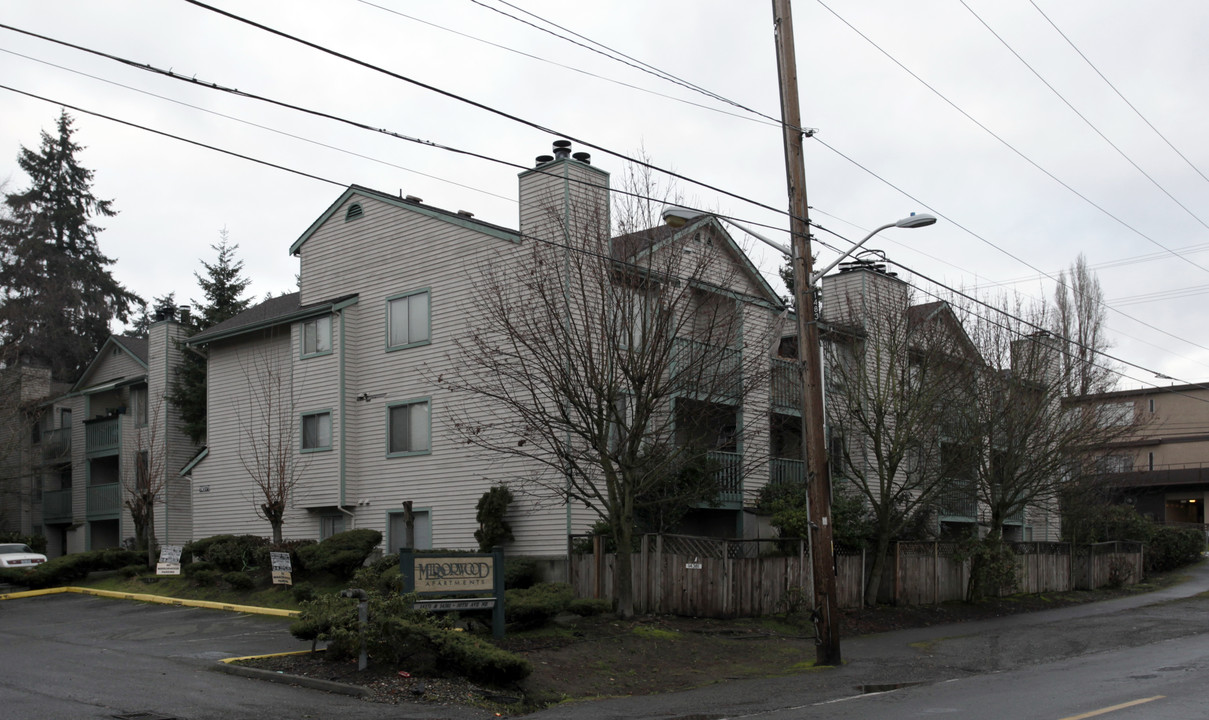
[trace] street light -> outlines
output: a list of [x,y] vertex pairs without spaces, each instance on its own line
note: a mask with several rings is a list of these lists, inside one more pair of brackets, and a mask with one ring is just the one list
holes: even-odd
[[[840,661],[835,573],[832,538],[830,470],[826,453],[821,378],[821,348],[814,313],[814,287],[819,279],[881,231],[894,227],[911,229],[935,224],[937,218],[925,214],[913,215],[878,227],[820,272],[811,272],[808,230],[795,237],[795,247],[803,248],[799,257],[792,248],[771,240],[732,220],[728,221],[789,257],[795,274],[808,276],[808,282],[794,282],[793,290],[798,313],[798,354],[802,388],[801,403],[803,456],[807,483],[807,511],[812,534],[810,545],[817,629],[818,663],[836,666]],[[707,213],[669,206],[661,213],[667,224],[677,228]],[[826,555],[816,549],[825,549]]]

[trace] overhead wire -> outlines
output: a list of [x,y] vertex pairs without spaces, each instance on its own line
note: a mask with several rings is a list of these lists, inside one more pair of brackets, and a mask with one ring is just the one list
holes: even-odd
[[1029,63],[964,0],[958,1],[1014,56],[1041,82],[1055,95],[1078,117],[1125,160],[1173,202],[1206,229],[1209,229],[1209,224],[1182,202],[1106,135],[1079,110]]
[[822,0],[815,0],[823,7],[879,52],[944,102],[1031,166],[1118,224],[1173,256],[1209,274],[1209,267],[1201,265],[1178,253],[1113,213],[1078,190],[1041,165],[976,118],[892,55]]
[[1209,178],[1182,152],[1130,101],[1123,94],[1075,44],[1037,4],[1035,0],[1028,0],[1037,11],[1083,60],[1144,123],[1178,156],[1195,172],[1208,183]]

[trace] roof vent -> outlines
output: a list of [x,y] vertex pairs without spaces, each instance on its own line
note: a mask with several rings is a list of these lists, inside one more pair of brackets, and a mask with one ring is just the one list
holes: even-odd
[[591,157],[589,153],[580,151],[572,154],[572,158],[582,163],[590,165]]
[[353,203],[347,207],[345,221],[347,222],[359,218],[363,216],[363,207],[358,203]]
[[556,159],[565,159],[571,156],[571,142],[567,140],[556,140],[553,144],[553,151]]
[[468,218],[474,218],[474,213],[464,210],[458,210],[457,213],[460,216]]
[[551,155],[538,155],[535,160],[535,166],[539,166],[549,162],[552,162],[555,158]]
[[407,195],[404,199],[407,201],[419,204],[423,202],[422,198],[412,195]]

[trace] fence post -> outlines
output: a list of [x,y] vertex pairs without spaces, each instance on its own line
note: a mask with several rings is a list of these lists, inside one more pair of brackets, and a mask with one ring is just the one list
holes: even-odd
[[933,604],[940,604],[940,574],[939,553],[939,542],[934,540],[934,551],[933,555],[934,571],[934,585]]
[[659,533],[656,537],[655,580],[655,612],[661,614],[664,610],[662,605],[663,595],[663,535]]
[[594,598],[598,599],[602,597],[603,591],[603,568],[604,564],[603,541],[603,535],[595,534],[593,538],[594,576]]
[[724,617],[728,617],[727,612],[731,605],[730,561],[729,544],[729,540],[723,540],[722,549],[722,579],[723,589],[722,596],[722,612]]
[[864,599],[867,589],[867,548],[861,547],[861,554],[860,579],[860,599],[857,607],[864,608]]
[[900,565],[901,551],[900,553],[901,544],[900,540],[895,542],[894,561],[894,592],[893,603],[895,606],[899,605],[899,601],[901,588],[901,570]]

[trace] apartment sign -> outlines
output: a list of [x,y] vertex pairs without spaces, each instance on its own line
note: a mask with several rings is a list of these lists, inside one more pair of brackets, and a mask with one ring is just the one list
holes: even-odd
[[491,558],[458,556],[416,556],[415,561],[415,591],[420,593],[441,592],[493,592],[495,580],[495,568]]

